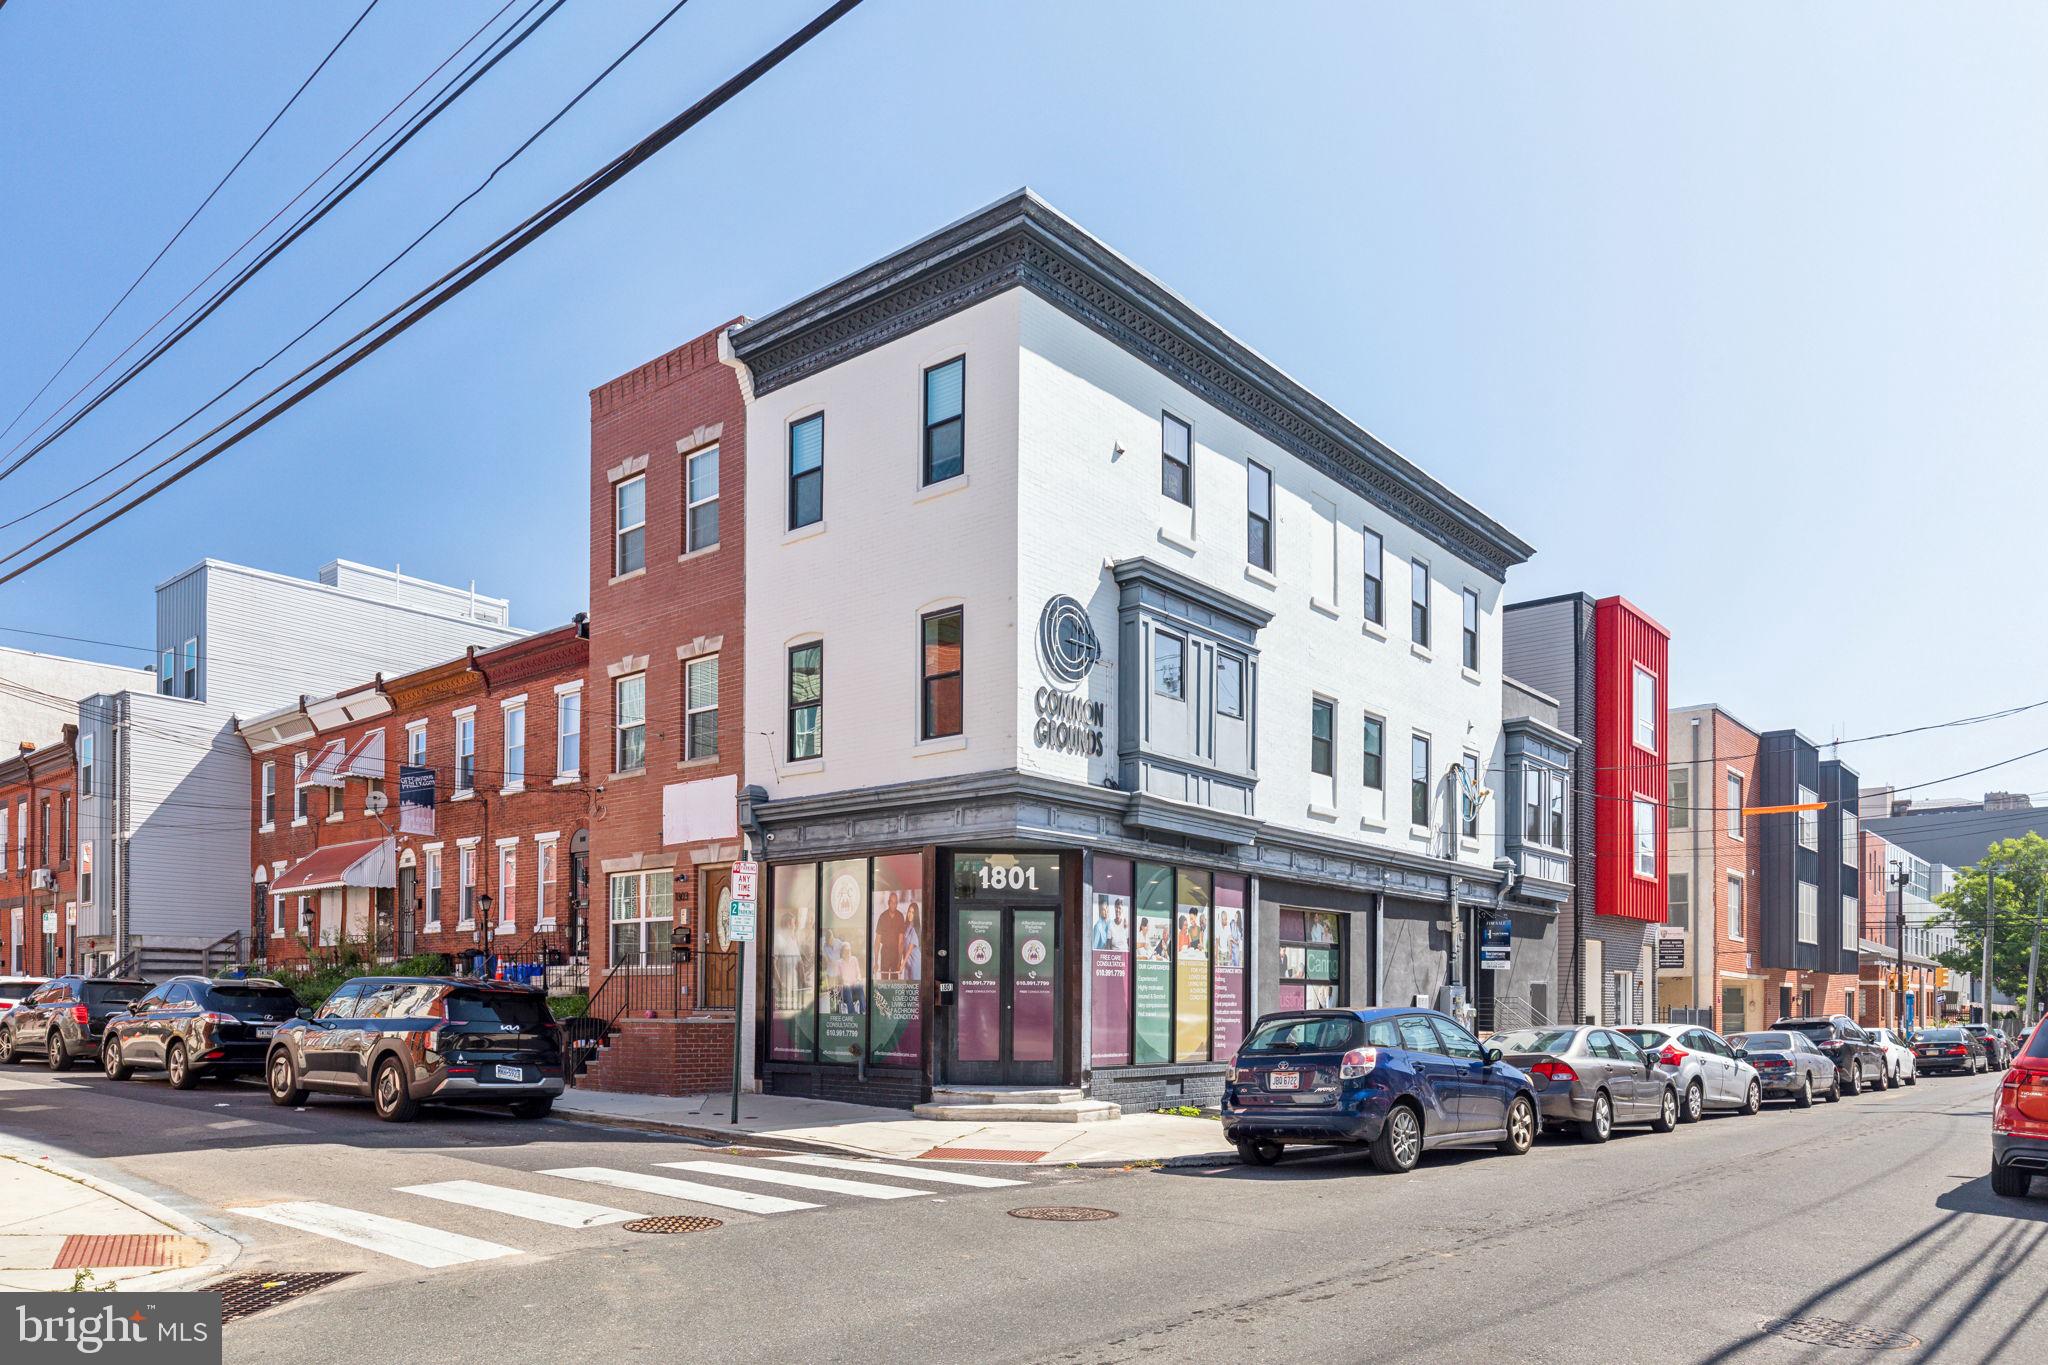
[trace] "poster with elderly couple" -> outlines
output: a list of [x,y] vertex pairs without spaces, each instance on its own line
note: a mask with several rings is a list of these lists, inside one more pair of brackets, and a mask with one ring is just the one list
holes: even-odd
[[1085,938],[1090,954],[1090,1059],[1096,1067],[1229,1060],[1243,1036],[1247,942],[1247,880],[1239,877],[1103,858],[1093,862],[1091,899]]
[[853,1062],[864,1055],[869,1064],[915,1066],[922,1060],[922,981],[926,927],[920,858],[913,854],[774,867],[775,905],[772,917],[770,1055],[775,1060]]

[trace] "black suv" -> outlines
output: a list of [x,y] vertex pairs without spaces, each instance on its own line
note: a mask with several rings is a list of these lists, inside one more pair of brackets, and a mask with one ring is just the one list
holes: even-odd
[[311,1091],[370,1097],[381,1120],[404,1121],[415,1118],[422,1103],[509,1105],[516,1118],[543,1118],[563,1089],[563,1031],[552,1018],[543,991],[533,987],[445,977],[365,977],[347,981],[307,1019],[291,1019],[278,1026],[267,1056],[266,1077],[274,1104],[304,1106]]
[[151,983],[146,980],[69,975],[55,978],[6,1013],[0,1025],[0,1064],[22,1061],[25,1054],[41,1054],[51,1070],[62,1071],[78,1060],[89,1060],[97,1055],[102,1034],[110,1019],[125,1013],[128,1003],[150,991]]
[[191,1089],[203,1075],[263,1074],[270,1041],[278,1025],[298,1014],[298,999],[289,988],[273,980],[258,978],[215,980],[199,976],[180,976],[169,979],[128,1005],[128,1013],[109,1021],[101,1045],[101,1066],[110,1080],[123,1080],[135,1069],[163,1069],[174,1089]]
[[2015,1050],[2011,1041],[2003,1031],[1981,1023],[1968,1023],[1962,1027],[1979,1040],[1986,1054],[1988,1067],[1993,1070],[2002,1070],[2009,1066]]
[[1866,1084],[1882,1090],[1891,1084],[1889,1067],[1880,1044],[1846,1015],[1836,1014],[1822,1017],[1780,1018],[1771,1026],[1773,1030],[1793,1030],[1804,1035],[1835,1063],[1837,1092],[1843,1095],[1859,1095]]

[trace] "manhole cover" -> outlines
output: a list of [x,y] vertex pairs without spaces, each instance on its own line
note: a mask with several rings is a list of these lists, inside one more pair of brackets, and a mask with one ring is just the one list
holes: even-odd
[[1099,1208],[1076,1206],[1039,1206],[1017,1208],[1008,1211],[1010,1216],[1030,1220],[1058,1222],[1082,1222],[1108,1220],[1118,1216],[1115,1212]]
[[1824,1317],[1805,1317],[1767,1320],[1759,1324],[1759,1329],[1766,1333],[1804,1344],[1839,1348],[1873,1350],[1908,1349],[1921,1345],[1919,1339],[1907,1333],[1863,1325],[1842,1322]]
[[259,1272],[234,1275],[208,1287],[208,1291],[222,1295],[222,1322],[232,1321],[291,1300],[350,1277],[354,1272]]
[[680,1234],[715,1229],[722,1226],[722,1220],[699,1216],[659,1216],[638,1219],[621,1224],[624,1231],[653,1234]]

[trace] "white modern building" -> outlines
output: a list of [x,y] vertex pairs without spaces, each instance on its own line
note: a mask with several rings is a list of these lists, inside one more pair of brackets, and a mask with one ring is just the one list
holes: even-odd
[[269,710],[302,695],[326,695],[381,671],[397,672],[523,635],[509,624],[509,602],[345,561],[330,562],[313,581],[209,559],[157,585],[156,686],[101,693],[86,699],[79,741],[79,865],[97,872],[78,908],[80,952],[101,965],[132,958],[140,971],[161,973],[193,965],[208,948],[248,928],[251,902],[252,784],[250,751],[235,730],[235,717]]
[[125,666],[18,649],[0,648],[0,756],[12,756],[22,744],[42,747],[60,741],[64,726],[78,724],[80,699],[100,693],[150,686],[151,672],[147,666]]
[[1480,919],[1512,900],[1500,820],[1505,758],[1499,613],[1504,576],[1531,548],[1027,191],[1010,197],[726,337],[747,394],[747,775],[770,868],[764,914],[768,1036],[758,1045],[767,1089],[907,1102],[945,1087],[1027,1083],[1144,1105],[1176,1095],[1211,1095],[1249,1017],[1275,1007],[1449,1000],[1440,988],[1475,977]]

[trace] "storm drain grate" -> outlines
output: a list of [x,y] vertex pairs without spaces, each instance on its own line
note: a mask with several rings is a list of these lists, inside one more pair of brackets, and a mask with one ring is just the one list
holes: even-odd
[[1821,1316],[1765,1320],[1758,1328],[1765,1333],[1804,1344],[1849,1349],[1878,1350],[1909,1349],[1921,1345],[1918,1338],[1903,1332],[1843,1322]]
[[208,1287],[208,1292],[220,1293],[222,1300],[222,1322],[229,1322],[289,1301],[352,1276],[353,1272],[291,1272],[263,1273],[259,1272],[235,1275]]
[[679,1234],[716,1229],[724,1225],[722,1220],[703,1216],[659,1216],[638,1219],[626,1222],[621,1225],[624,1231],[651,1234]]
[[1010,1216],[1029,1220],[1055,1222],[1083,1222],[1109,1220],[1118,1216],[1115,1212],[1099,1208],[1080,1206],[1036,1206],[1016,1208],[1008,1211]]

